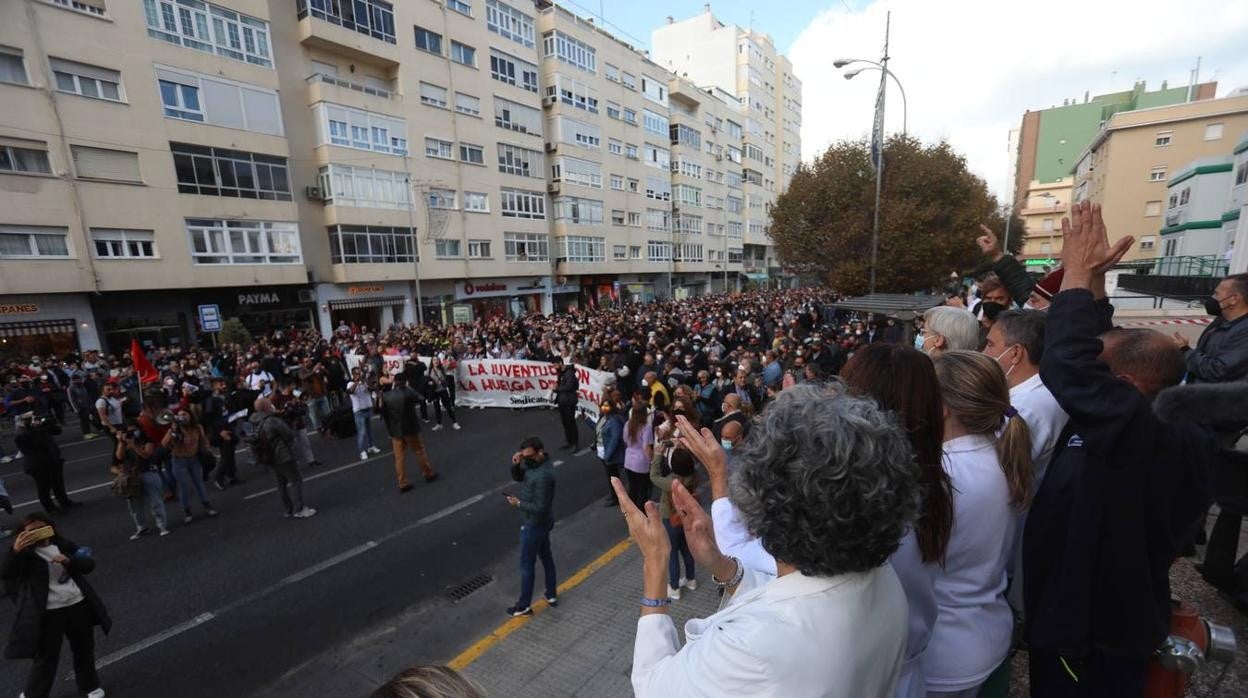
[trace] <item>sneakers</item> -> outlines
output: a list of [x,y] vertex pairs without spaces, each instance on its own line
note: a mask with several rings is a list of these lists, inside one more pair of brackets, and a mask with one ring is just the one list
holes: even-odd
[[558,607],[558,602],[557,597],[545,597],[546,601],[550,607]]
[[145,527],[141,527],[136,529],[134,533],[128,538],[131,540],[137,540],[145,534],[149,530]]
[[455,430],[461,430],[461,427],[462,428],[458,422],[453,422],[451,427]]
[[184,521],[185,524],[189,524],[193,522],[193,517],[188,511],[185,516]]
[[696,579],[690,579],[684,584],[684,588],[690,591],[696,591],[698,587],[698,583]]
[[226,483],[225,483],[220,480],[214,480],[213,483],[216,488],[220,491],[224,491],[227,487]]
[[0,539],[4,539],[10,537],[15,533],[12,529],[0,527]]
[[159,528],[159,536],[163,537],[169,535],[170,531],[166,528]]
[[105,698],[105,691],[101,688],[97,688],[87,693],[87,698]]
[[681,597],[681,591],[679,587],[674,588],[668,585],[668,597],[673,600],[679,600]]
[[0,464],[7,464],[13,462],[14,457],[6,455],[0,458]]
[[432,431],[438,431],[444,428],[443,427],[440,423],[438,424],[437,424],[432,427]]
[[530,616],[534,614],[530,606],[521,607],[517,605],[505,609],[507,614],[514,617],[525,616]]
[[89,432],[82,435],[83,440],[89,440],[97,438],[99,435],[93,432]]
[[368,451],[364,450],[366,451],[363,451],[359,452],[360,460],[367,460],[369,456]]
[[316,514],[316,510],[310,507],[304,506],[302,509],[292,514],[293,518],[310,518]]
[[209,517],[217,517],[220,513],[209,505],[205,510],[206,515]]
[[381,449],[375,446],[367,448],[367,452],[371,454],[381,454]]

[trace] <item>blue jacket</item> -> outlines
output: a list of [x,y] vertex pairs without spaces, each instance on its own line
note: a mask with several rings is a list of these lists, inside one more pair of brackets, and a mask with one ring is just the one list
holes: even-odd
[[1070,418],[1026,520],[1023,546],[1024,590],[1028,643],[1033,647],[1076,659],[1096,652],[1141,658],[1149,656],[1162,642],[1170,628],[1169,566],[1202,521],[1212,497],[1212,475],[1219,448],[1212,432],[1198,426],[1162,422],[1153,412],[1152,400],[1115,375],[1098,358],[1103,346],[1097,335],[1107,328],[1107,318],[1087,290],[1067,290],[1056,296],[1049,310],[1040,377]]
[[604,448],[604,462],[608,465],[623,465],[626,447],[623,437],[625,422],[622,415],[613,413],[607,416],[601,432],[602,444]]
[[1188,382],[1228,382],[1244,379],[1248,374],[1248,316],[1243,316],[1229,323],[1222,317],[1217,317],[1201,335],[1195,348],[1185,352],[1184,358],[1188,373]]

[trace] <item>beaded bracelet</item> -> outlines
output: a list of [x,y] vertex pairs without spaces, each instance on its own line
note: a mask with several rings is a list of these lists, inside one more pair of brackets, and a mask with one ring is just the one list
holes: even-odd
[[721,588],[734,587],[740,584],[744,575],[744,568],[739,559],[735,557],[729,557],[735,563],[735,571],[732,577],[726,581],[721,581],[712,574],[712,582]]
[[671,605],[672,601],[670,598],[656,599],[642,597],[641,602],[642,606],[655,608],[659,607],[663,607]]

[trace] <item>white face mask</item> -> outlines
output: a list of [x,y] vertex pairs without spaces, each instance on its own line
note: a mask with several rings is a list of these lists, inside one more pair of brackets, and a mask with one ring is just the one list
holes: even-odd
[[[1000,359],[1013,348],[1013,344],[1004,350],[998,355],[994,357],[994,361],[1000,363]],[[1017,366],[1018,362],[1016,361],[1004,370],[1004,374],[1007,379],[1013,369]]]

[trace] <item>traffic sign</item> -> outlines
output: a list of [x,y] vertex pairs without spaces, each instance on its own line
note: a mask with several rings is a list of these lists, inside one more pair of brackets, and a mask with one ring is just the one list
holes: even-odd
[[198,310],[201,327],[203,332],[219,332],[222,327],[222,322],[220,314],[219,306],[215,304],[198,305]]

